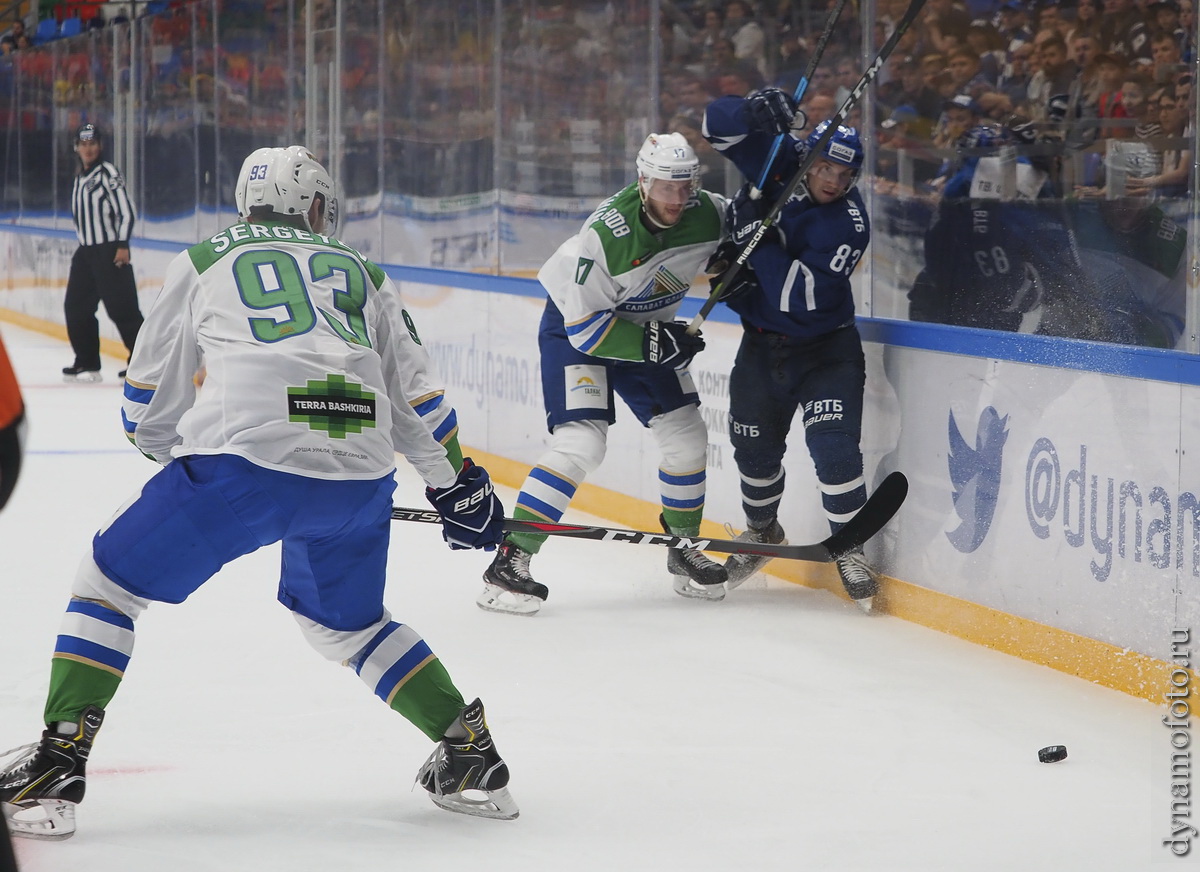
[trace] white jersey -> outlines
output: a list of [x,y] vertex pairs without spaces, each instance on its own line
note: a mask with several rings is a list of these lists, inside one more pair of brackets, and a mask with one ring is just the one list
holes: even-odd
[[[194,454],[235,454],[263,467],[322,479],[376,479],[394,470],[396,451],[405,455],[430,487],[446,487],[457,478],[444,444],[457,438],[456,417],[431,374],[431,363],[402,304],[398,289],[377,266],[341,242],[286,225],[239,223],[178,255],[169,265],[162,291],[143,324],[128,371],[123,407],[127,435],[141,451],[159,462]],[[193,378],[202,366],[207,372],[199,388]]]
[[691,200],[676,226],[652,233],[640,220],[641,200],[635,183],[601,203],[584,224],[579,233],[565,241],[540,269],[537,277],[564,318],[570,343],[580,351],[600,357],[641,361],[641,331],[622,330],[619,321],[641,326],[652,320],[672,320],[692,282],[716,248],[722,234],[725,198],[703,190]]

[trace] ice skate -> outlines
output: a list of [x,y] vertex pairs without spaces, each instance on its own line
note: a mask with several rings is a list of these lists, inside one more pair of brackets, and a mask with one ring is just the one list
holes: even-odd
[[[732,591],[757,572],[773,558],[767,555],[756,555],[748,554],[734,554],[727,558],[724,564],[728,577],[726,585],[727,590]],[[768,527],[762,528],[748,527],[743,533],[736,535],[735,540],[753,544],[762,543],[775,545],[786,544],[785,534],[777,520],[773,519]]]
[[858,551],[846,554],[836,560],[838,572],[847,593],[863,611],[869,614],[872,608],[873,597],[878,592],[878,583],[862,552]]
[[13,835],[36,839],[55,840],[68,838],[75,833],[75,807],[83,798],[86,786],[85,767],[95,736],[103,720],[104,711],[94,706],[88,706],[81,715],[80,723],[71,734],[62,734],[51,728],[44,731],[41,742],[14,749],[5,755],[13,757],[0,770],[0,801],[3,805],[3,816]]
[[[725,583],[728,577],[725,567],[708,558],[700,549],[690,548],[669,548],[666,567],[673,577],[673,585],[675,592],[682,596],[713,601],[721,601],[726,594]],[[664,518],[660,514],[660,522],[665,532],[672,533]]]
[[485,590],[475,600],[481,609],[490,611],[528,616],[536,614],[548,595],[548,588],[532,578],[529,566],[532,555],[507,539],[499,547],[492,563],[484,573]]
[[518,817],[519,811],[507,788],[509,773],[507,766],[498,754],[486,723],[483,705],[478,698],[465,707],[418,773],[417,780],[428,791],[433,802],[445,810],[494,819],[510,820]]
[[85,368],[78,366],[70,366],[62,369],[64,382],[91,383],[97,383],[103,380],[99,369],[94,370]]

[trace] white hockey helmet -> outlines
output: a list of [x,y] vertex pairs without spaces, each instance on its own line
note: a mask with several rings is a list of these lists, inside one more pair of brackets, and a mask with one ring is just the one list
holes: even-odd
[[659,179],[690,182],[691,194],[698,193],[700,178],[700,164],[695,152],[682,134],[676,133],[659,134],[651,133],[640,148],[636,161],[640,188],[644,201],[649,179]]
[[326,170],[305,147],[296,145],[287,147],[261,148],[251,153],[244,161],[235,187],[235,199],[239,216],[243,220],[248,219],[253,209],[266,208],[280,215],[299,216],[308,230],[313,230],[309,223],[308,212],[316,196],[320,195],[323,201],[324,235],[332,236],[337,232],[338,206],[332,181]]

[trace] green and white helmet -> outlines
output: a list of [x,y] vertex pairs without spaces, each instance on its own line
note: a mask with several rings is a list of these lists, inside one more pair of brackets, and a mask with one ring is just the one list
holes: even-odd
[[651,133],[640,148],[636,161],[640,188],[644,201],[650,180],[657,179],[676,181],[689,181],[692,193],[698,192],[700,181],[700,164],[695,152],[682,134],[676,133],[659,134]]
[[235,188],[235,199],[239,216],[243,220],[248,219],[255,208],[265,208],[282,215],[299,216],[308,230],[313,230],[309,223],[308,212],[317,194],[323,199],[324,225],[322,233],[331,236],[337,232],[338,208],[332,180],[326,170],[304,146],[290,146],[285,148],[260,148],[250,154],[243,163]]

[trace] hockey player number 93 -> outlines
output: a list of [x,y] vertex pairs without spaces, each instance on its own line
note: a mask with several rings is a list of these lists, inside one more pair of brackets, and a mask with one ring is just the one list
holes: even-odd
[[310,286],[296,260],[289,254],[278,251],[254,250],[240,255],[234,263],[233,271],[243,302],[253,310],[284,308],[287,317],[281,319],[253,317],[248,320],[253,335],[260,342],[271,343],[309,332],[316,325],[318,311],[333,330],[348,343],[370,347],[363,310],[366,302],[367,280],[359,263],[348,255],[325,251],[316,252],[308,260],[308,276],[312,283],[335,280],[332,290],[332,306],[344,317],[344,321],[312,303]]

